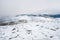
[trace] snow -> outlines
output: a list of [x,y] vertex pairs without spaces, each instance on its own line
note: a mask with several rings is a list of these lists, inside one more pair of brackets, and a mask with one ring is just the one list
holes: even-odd
[[56,18],[46,17],[39,17],[25,16],[20,16],[11,18],[9,19],[12,19],[7,21],[9,22],[7,23],[11,22],[11,20],[14,22],[17,24],[9,25],[10,24],[4,25],[0,25],[0,40],[60,40],[60,18]]

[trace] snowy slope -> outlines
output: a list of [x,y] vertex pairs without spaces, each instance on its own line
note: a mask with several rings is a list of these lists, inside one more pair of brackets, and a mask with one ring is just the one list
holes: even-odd
[[[60,40],[60,18],[52,18],[52,17],[42,17],[42,16],[39,17],[39,16],[36,16],[36,15],[34,16],[34,15],[32,16],[30,15],[30,16],[27,16],[27,15],[24,16],[24,15],[21,16],[22,15],[8,19],[5,22],[0,23],[0,40]],[[36,16],[36,17],[35,16]]]

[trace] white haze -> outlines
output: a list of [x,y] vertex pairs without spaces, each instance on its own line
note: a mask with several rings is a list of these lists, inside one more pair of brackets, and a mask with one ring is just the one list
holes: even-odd
[[12,16],[17,15],[23,13],[30,13],[34,12],[32,13],[37,12],[39,11],[39,13],[41,9],[41,11],[45,10],[43,11],[47,10],[51,10],[56,11],[54,12],[60,11],[60,0],[0,0],[0,17],[3,16]]

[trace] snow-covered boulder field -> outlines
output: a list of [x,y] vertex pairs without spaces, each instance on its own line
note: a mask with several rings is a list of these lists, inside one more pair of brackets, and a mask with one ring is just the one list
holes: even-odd
[[25,15],[27,16],[22,16],[14,17],[10,19],[5,19],[8,21],[2,22],[0,24],[0,40],[60,40],[60,18],[56,18],[46,17],[37,17],[39,16],[35,17],[36,16],[35,14],[33,18],[33,16],[29,16]]

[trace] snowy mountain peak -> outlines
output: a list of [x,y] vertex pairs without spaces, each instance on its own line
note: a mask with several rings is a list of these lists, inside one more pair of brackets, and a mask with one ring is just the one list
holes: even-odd
[[22,22],[25,23],[23,22],[31,21],[35,21],[37,20],[35,19],[44,21],[48,21],[57,20],[54,18],[58,16],[59,17],[58,15],[53,15],[41,14],[22,14],[18,15],[14,16],[16,17],[4,18],[1,20],[0,21],[0,25],[3,25],[1,26],[5,25],[9,25],[18,24]]
[[59,33],[60,29],[60,18],[56,18],[50,17],[47,15],[33,14],[20,14],[20,15],[15,17],[9,18],[8,18],[5,20],[1,22],[0,23],[0,40],[60,40],[60,31]]

